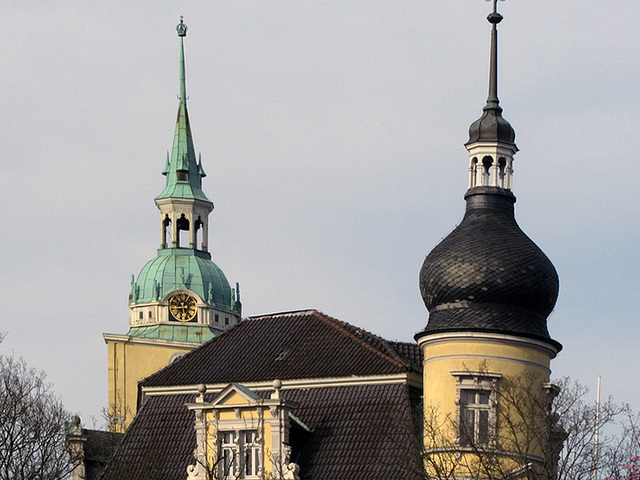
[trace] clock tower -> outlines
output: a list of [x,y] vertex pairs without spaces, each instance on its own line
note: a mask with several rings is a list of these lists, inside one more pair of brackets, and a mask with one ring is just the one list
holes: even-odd
[[129,300],[129,330],[126,335],[104,334],[109,356],[109,412],[114,430],[124,431],[137,412],[137,383],[196,347],[212,338],[241,319],[241,308],[239,286],[232,290],[222,270],[212,261],[208,243],[209,216],[214,206],[202,190],[202,180],[205,176],[201,158],[196,158],[187,109],[184,39],[188,30],[181,17],[177,30],[180,41],[180,85],[179,104],[172,149],[162,173],[166,178],[166,186],[155,201],[160,213],[160,246],[155,257],[144,266],[137,277],[132,276]]

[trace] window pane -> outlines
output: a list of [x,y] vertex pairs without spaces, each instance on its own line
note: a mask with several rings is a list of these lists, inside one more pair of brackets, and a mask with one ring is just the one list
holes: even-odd
[[479,444],[487,444],[489,441],[489,410],[479,410],[478,440]]
[[260,466],[259,453],[259,448],[254,448],[254,459],[255,471],[251,473],[254,475],[258,475],[258,471]]
[[480,391],[479,393],[478,391],[478,399],[477,403],[479,404],[483,404],[488,405],[489,403],[489,392],[484,391]]
[[471,404],[475,403],[475,391],[473,390],[462,390],[461,393],[461,403],[465,405]]
[[475,420],[474,411],[468,408],[464,408],[461,413],[461,420],[460,439],[461,445],[466,446],[472,443],[474,438],[475,424]]
[[253,459],[251,454],[251,450],[250,449],[245,452],[244,458],[246,463],[245,464],[245,474],[248,475],[252,475],[253,467]]

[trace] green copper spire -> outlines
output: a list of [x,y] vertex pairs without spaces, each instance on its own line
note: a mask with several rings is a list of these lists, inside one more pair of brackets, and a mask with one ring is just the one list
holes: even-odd
[[186,75],[185,70],[184,49],[183,40],[186,35],[188,27],[183,23],[183,16],[181,16],[180,21],[176,29],[180,38],[180,99],[186,101]]
[[188,115],[186,89],[186,73],[183,41],[187,31],[187,26],[183,22],[182,16],[176,29],[180,40],[180,85],[179,106],[171,156],[162,173],[167,177],[165,188],[156,199],[173,198],[196,199],[212,204],[202,190],[202,183],[201,178],[205,175],[201,163],[197,162]]

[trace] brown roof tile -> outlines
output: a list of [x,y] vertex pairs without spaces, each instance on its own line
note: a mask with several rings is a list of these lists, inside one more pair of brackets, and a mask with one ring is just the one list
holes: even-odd
[[[263,381],[303,379],[379,375],[421,371],[420,352],[416,344],[392,342],[313,310],[308,310],[248,318],[144,381],[143,386],[168,386]],[[420,391],[404,383],[386,384],[371,383],[362,385],[283,389],[282,396],[300,405],[292,412],[311,432],[292,426],[293,461],[301,466],[301,480],[412,480],[420,478],[416,473],[418,436],[414,432],[414,419],[420,400]],[[195,445],[194,415],[184,405],[195,400],[193,395],[154,395],[147,398],[105,472],[104,480],[146,479],[185,480],[187,465],[192,464]],[[260,396],[269,396],[269,391],[257,391]]]
[[185,404],[193,400],[193,395],[176,395],[172,396],[150,397],[138,412],[134,421],[130,426],[121,443],[104,470],[101,479],[126,480],[185,479],[187,466],[194,463],[193,456],[195,445],[195,436],[193,412],[188,411]]
[[[296,437],[299,443],[293,445],[293,461],[299,464],[301,480],[417,480],[418,437],[414,430],[414,413],[418,407],[419,391],[402,384],[376,385],[299,389],[283,391],[284,398],[301,404],[294,413],[312,432]],[[104,474],[103,480],[185,480],[187,465],[194,463],[193,454],[195,446],[194,413],[187,410],[185,404],[194,400],[193,395],[164,395],[150,397],[138,414]]]
[[416,353],[405,346],[398,350],[394,349],[394,345],[407,345],[390,343],[375,335],[314,310],[308,310],[247,318],[212,340],[142,382],[143,386],[160,386],[263,381],[268,381],[278,378],[283,381],[290,379],[389,374],[421,370],[415,361]]

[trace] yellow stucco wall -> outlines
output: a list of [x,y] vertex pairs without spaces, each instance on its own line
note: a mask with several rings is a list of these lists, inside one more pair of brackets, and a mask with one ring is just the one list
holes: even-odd
[[424,355],[424,396],[425,404],[430,403],[438,406],[444,412],[455,412],[456,408],[454,401],[456,397],[456,379],[450,372],[455,371],[472,371],[485,370],[489,372],[499,373],[506,377],[515,377],[523,375],[541,375],[545,382],[549,380],[550,366],[550,356],[538,349],[527,347],[525,342],[518,346],[497,341],[483,340],[451,340],[451,341],[428,346],[423,349]]
[[[434,424],[440,425],[442,434],[450,438],[443,443],[454,446],[455,442],[457,414],[457,378],[451,372],[480,372],[501,375],[502,379],[522,379],[524,384],[534,385],[532,395],[542,395],[542,384],[548,383],[550,374],[550,360],[556,355],[552,349],[526,339],[517,340],[517,337],[506,338],[498,336],[469,336],[443,335],[435,341],[431,339],[422,339],[421,345],[424,355],[424,395],[425,423],[436,417]],[[540,445],[535,445],[528,449],[531,455],[541,455]],[[497,424],[499,438],[505,438],[499,420]],[[433,439],[425,438],[425,446],[430,449],[433,445]],[[467,461],[456,456],[460,465]],[[504,456],[503,461],[509,462],[515,467],[512,460],[507,460]],[[498,380],[498,390],[502,380]],[[457,472],[464,476],[465,472]]]
[[129,425],[135,416],[137,409],[138,382],[168,365],[171,356],[179,352],[187,353],[190,349],[183,346],[171,346],[163,344],[142,344],[121,340],[107,340],[108,352],[108,389],[109,415],[113,417],[121,417],[123,422],[114,421],[111,426],[113,430],[123,432]]

